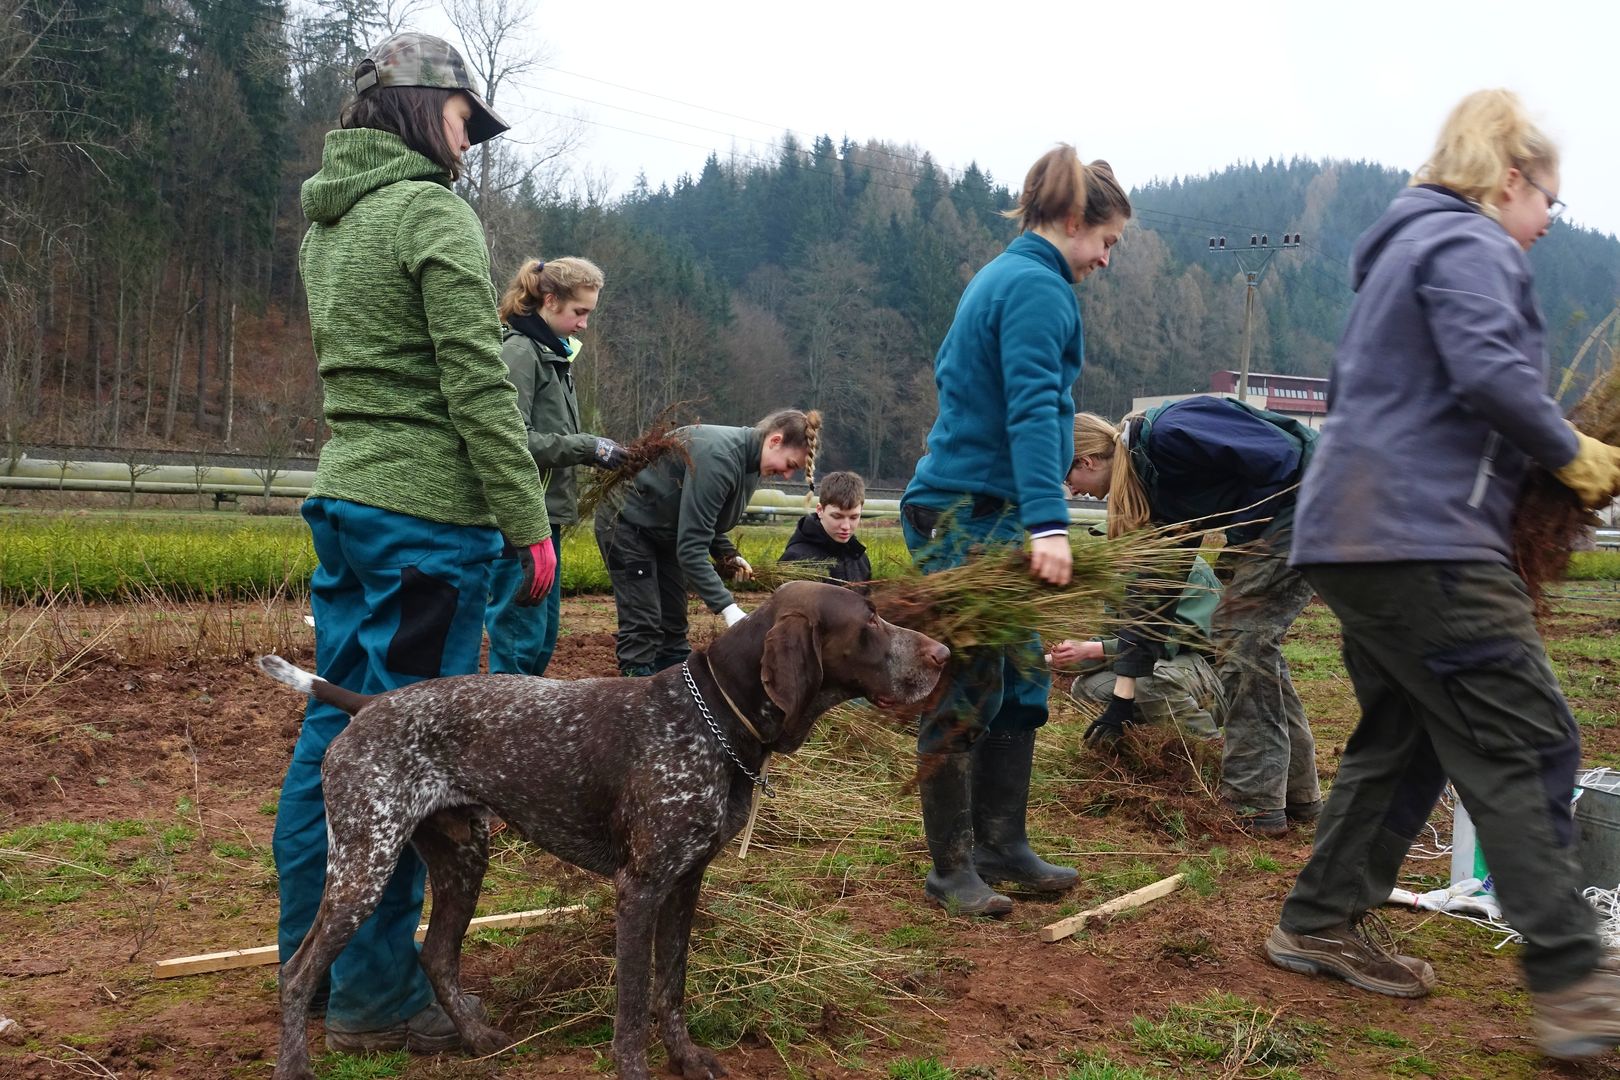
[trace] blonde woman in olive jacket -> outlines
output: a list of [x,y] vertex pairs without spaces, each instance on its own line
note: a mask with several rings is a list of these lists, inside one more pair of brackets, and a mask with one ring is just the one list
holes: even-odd
[[540,605],[519,605],[511,598],[523,571],[515,560],[497,562],[486,617],[490,672],[543,676],[555,649],[560,623],[562,530],[578,521],[578,498],[573,468],[583,464],[612,469],[624,460],[624,450],[612,440],[582,431],[573,371],[582,347],[575,335],[586,328],[604,285],[604,273],[593,263],[582,258],[566,257],[552,260],[526,259],[504,292],[499,309],[504,328],[502,356],[517,392],[529,450],[546,486],[546,505],[560,568]]

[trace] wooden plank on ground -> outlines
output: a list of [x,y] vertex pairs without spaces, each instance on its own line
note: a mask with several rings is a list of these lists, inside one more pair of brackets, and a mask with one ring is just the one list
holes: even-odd
[[1069,937],[1080,930],[1090,920],[1138,907],[1169,894],[1177,889],[1183,883],[1184,875],[1178,873],[1092,908],[1043,927],[1039,932],[1041,941],[1050,943]]
[[[166,978],[277,963],[278,947],[271,945],[181,957],[154,962],[152,978]],[[469,931],[480,929],[511,929],[542,924],[564,916],[585,910],[583,904],[477,917],[470,921]],[[423,940],[429,927],[424,922],[416,931],[416,940]]]

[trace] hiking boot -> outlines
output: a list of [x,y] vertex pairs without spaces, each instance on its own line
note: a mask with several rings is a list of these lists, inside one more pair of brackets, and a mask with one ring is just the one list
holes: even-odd
[[1012,900],[990,888],[974,868],[974,835],[971,805],[971,753],[919,754],[918,779],[927,845],[933,864],[924,885],[927,896],[952,914],[1002,916],[1012,911]]
[[1620,955],[1609,953],[1604,955],[1591,973],[1567,988],[1556,991],[1530,994],[1534,1010],[1533,1023],[1539,1045],[1547,1056],[1562,1059],[1576,1059],[1594,1056],[1620,1045]]
[[1301,825],[1313,823],[1319,819],[1322,808],[1322,800],[1318,799],[1307,803],[1287,803],[1284,811],[1287,822],[1293,825]]
[[1033,728],[1019,731],[986,733],[977,741],[972,752],[972,783],[971,806],[974,836],[973,867],[985,882],[1007,882],[1040,892],[1060,892],[1074,885],[1079,874],[1075,869],[1046,862],[1035,853],[1027,839],[1026,818],[1036,732]]
[[1235,818],[1239,828],[1255,836],[1274,838],[1285,836],[1288,831],[1288,820],[1284,809],[1261,810],[1223,797],[1221,801],[1225,810]]
[[[438,1003],[434,1002],[406,1020],[386,1028],[363,1031],[347,1031],[334,1028],[329,1020],[326,1026],[325,1039],[328,1050],[345,1053],[390,1052],[405,1049],[413,1054],[424,1055],[443,1053],[461,1048],[461,1039],[450,1017]],[[478,1016],[483,1017],[485,1012],[477,996],[469,994],[467,998]]]
[[1327,975],[1342,979],[1361,989],[1396,997],[1413,998],[1427,995],[1436,982],[1432,967],[1423,960],[1397,953],[1394,948],[1393,936],[1383,921],[1370,913],[1365,913],[1353,924],[1307,933],[1292,933],[1278,926],[1271,931],[1265,943],[1266,954],[1273,964],[1297,973]]

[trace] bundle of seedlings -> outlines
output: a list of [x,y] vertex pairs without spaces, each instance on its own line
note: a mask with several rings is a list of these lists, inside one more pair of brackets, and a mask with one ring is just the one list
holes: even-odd
[[[1545,591],[1547,586],[1564,579],[1572,552],[1589,544],[1591,530],[1601,522],[1593,512],[1584,508],[1574,493],[1545,468],[1533,465],[1516,504],[1513,528],[1514,562],[1542,619],[1549,614]],[[1569,414],[1570,421],[1583,433],[1609,444],[1620,444],[1620,368],[1612,368],[1598,378]]]
[[617,492],[645,468],[673,454],[691,464],[685,441],[673,434],[682,424],[677,418],[689,403],[675,402],[660,411],[643,434],[623,446],[626,453],[624,461],[614,469],[592,469],[583,481],[577,505],[580,523],[588,523],[594,520],[596,510],[605,502],[611,505]]
[[[885,620],[929,635],[956,650],[970,647],[1019,648],[1037,634],[1047,641],[1103,636],[1132,610],[1126,594],[1182,593],[1194,552],[1187,545],[1188,533],[1180,529],[1149,529],[1114,538],[1086,537],[1075,545],[1071,583],[1060,588],[1046,584],[1031,576],[1028,555],[1020,548],[995,545],[958,566],[926,575],[912,565],[901,566],[893,576],[861,586]],[[787,580],[825,580],[826,566],[811,562],[787,563],[757,569],[761,584],[770,589]],[[1148,623],[1148,631],[1169,633],[1174,626],[1166,619]]]

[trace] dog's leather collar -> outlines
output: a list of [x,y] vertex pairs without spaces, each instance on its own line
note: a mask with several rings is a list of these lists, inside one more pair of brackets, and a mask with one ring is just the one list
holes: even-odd
[[764,741],[754,724],[746,717],[730,697],[719,680],[706,653],[703,653],[705,664],[711,679],[722,698],[748,733],[763,747]]

